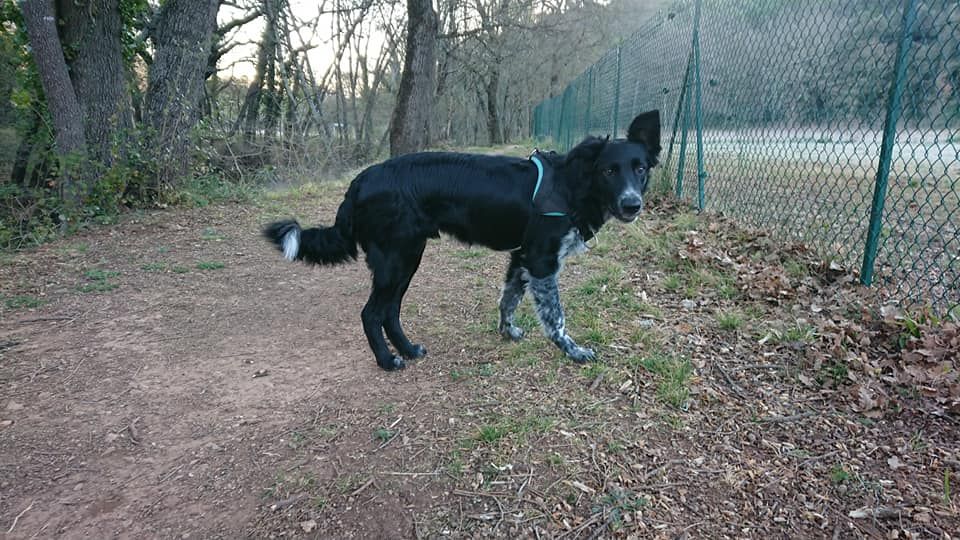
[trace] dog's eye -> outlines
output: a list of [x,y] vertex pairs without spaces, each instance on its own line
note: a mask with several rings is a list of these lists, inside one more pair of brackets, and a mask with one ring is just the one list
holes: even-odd
[[643,174],[646,170],[646,167],[642,166],[637,166],[635,169],[635,173],[639,175]]
[[609,177],[614,175],[614,171],[613,168],[607,168],[603,170],[603,175]]

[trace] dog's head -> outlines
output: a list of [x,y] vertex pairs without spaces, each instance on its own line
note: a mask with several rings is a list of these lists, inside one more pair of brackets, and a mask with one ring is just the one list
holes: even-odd
[[659,111],[655,110],[640,114],[631,122],[626,139],[604,139],[593,137],[589,138],[573,149],[567,156],[568,163],[575,160],[581,163],[581,171],[590,181],[585,183],[590,196],[599,200],[606,206],[605,211],[622,222],[630,222],[636,219],[643,207],[643,197],[647,189],[652,168],[657,164],[660,151],[660,122]]

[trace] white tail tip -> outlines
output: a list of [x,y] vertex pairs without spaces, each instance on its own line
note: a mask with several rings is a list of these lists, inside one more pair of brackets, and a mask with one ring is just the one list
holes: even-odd
[[299,228],[293,228],[284,235],[281,245],[282,245],[283,255],[286,260],[291,261],[295,260],[299,251],[300,237],[300,232]]

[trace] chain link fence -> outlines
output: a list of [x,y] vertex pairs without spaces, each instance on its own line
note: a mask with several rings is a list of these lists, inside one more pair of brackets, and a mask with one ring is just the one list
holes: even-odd
[[686,0],[644,24],[637,33],[606,54],[558,95],[535,106],[532,134],[567,149],[588,133],[623,136],[630,119],[641,111],[659,108],[664,126],[663,166],[677,195],[694,203],[700,210],[718,211],[785,239],[802,241],[818,250],[823,257],[859,271],[861,283],[882,287],[889,298],[946,313],[960,305],[960,1],[944,0]]

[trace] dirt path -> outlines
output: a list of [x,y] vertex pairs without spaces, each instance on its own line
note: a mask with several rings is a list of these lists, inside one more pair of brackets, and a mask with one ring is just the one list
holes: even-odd
[[[369,285],[362,263],[323,270],[285,263],[257,237],[262,222],[297,211],[306,223],[329,222],[339,201],[338,187],[316,193],[243,205],[149,213],[8,258],[0,267],[0,292],[6,300],[0,330],[0,530],[10,538],[220,538],[302,536],[323,538],[627,536],[692,537],[818,536],[853,537],[907,533],[942,538],[960,523],[948,483],[959,462],[956,416],[913,411],[868,416],[851,410],[848,379],[826,383],[812,366],[824,334],[820,323],[809,323],[811,336],[755,344],[766,330],[800,327],[809,298],[759,299],[736,277],[686,276],[676,287],[665,264],[689,246],[685,230],[713,226],[669,210],[654,211],[641,226],[614,230],[583,261],[570,264],[564,282],[572,331],[600,349],[606,363],[579,369],[560,358],[536,331],[527,305],[520,315],[531,337],[519,346],[500,342],[493,331],[503,256],[442,242],[431,244],[404,306],[405,325],[430,350],[428,357],[400,373],[382,373],[371,359],[357,318]],[[713,317],[722,310],[741,313],[742,323],[725,334]],[[676,388],[662,384],[678,375]]]

